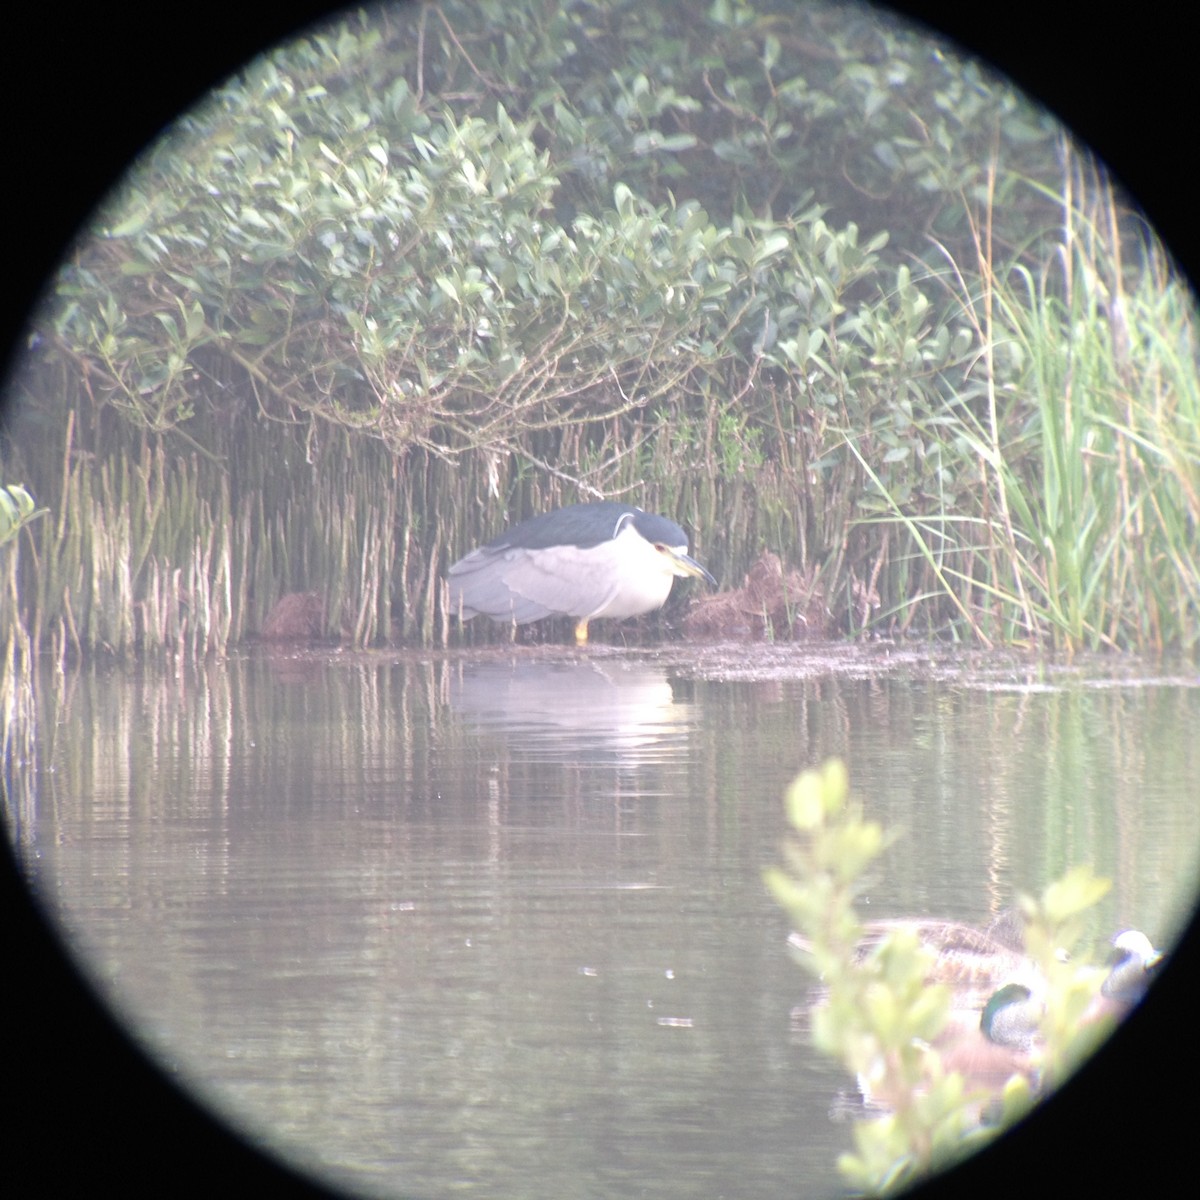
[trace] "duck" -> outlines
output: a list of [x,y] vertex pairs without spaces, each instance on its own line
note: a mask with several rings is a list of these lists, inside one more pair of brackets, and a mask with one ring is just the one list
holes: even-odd
[[[974,1030],[959,1011],[953,1012],[936,1044],[946,1070],[959,1070],[969,1082],[992,1087],[1001,1085],[1014,1074],[1021,1074],[1035,1084],[1037,1054],[1040,1044],[1040,1028],[1045,1009],[1044,980],[1007,981],[986,1000]],[[1142,931],[1127,929],[1112,938],[1113,951],[1109,959],[1109,969],[1098,994],[1080,1020],[1081,1027],[1123,1018],[1144,995],[1164,958]]]
[[[1000,1098],[1014,1079],[1022,1080],[1028,1096],[1037,1096],[1043,1089],[1045,1068],[1041,1032],[1048,981],[1023,948],[1024,928],[1019,913],[1005,911],[984,929],[954,921],[931,918],[878,920],[866,925],[856,950],[856,961],[865,961],[889,933],[905,931],[931,954],[925,983],[947,987],[951,1003],[944,1025],[929,1047],[940,1059],[939,1072],[959,1074],[980,1105],[975,1115],[982,1124],[996,1120]],[[1162,958],[1145,934],[1128,929],[1114,937],[1109,969],[1095,1000],[1081,1019],[1081,1027],[1121,1018],[1145,992]],[[807,1005],[792,1009],[793,1029],[810,1027],[813,1011],[825,1002],[818,991]],[[869,1080],[858,1077],[859,1098],[867,1108],[885,1108]],[[794,950],[811,952],[811,944],[796,933],[788,939]]]
[[[1157,973],[1164,958],[1142,931],[1130,929],[1115,935],[1112,940],[1113,949],[1108,960],[1109,968],[1094,1002],[1085,1011],[1080,1023],[1085,1026],[1109,1016],[1122,1018],[1142,999]],[[980,1016],[980,1030],[989,1041],[1010,1048],[1029,1050],[1036,1041],[1037,1031],[1044,1009],[1045,982],[1038,973],[1008,980],[987,999]]]
[[897,930],[908,931],[933,957],[926,976],[927,983],[944,983],[958,998],[957,1007],[967,1006],[966,996],[982,993],[981,1001],[1006,983],[1025,979],[1033,973],[1035,967],[1024,951],[1023,936],[1019,928],[1013,937],[1006,926],[994,922],[983,930],[961,922],[931,918],[882,920],[869,924],[860,951],[869,952],[889,934]]
[[[992,995],[1007,983],[1024,982],[1032,986],[1037,968],[1024,952],[1022,920],[1016,910],[1005,910],[983,930],[962,922],[938,918],[902,918],[877,920],[867,923],[856,949],[856,961],[863,962],[891,934],[898,932],[910,934],[931,956],[925,982],[946,985],[954,996],[954,1009],[971,1011],[977,1016],[981,1008]],[[799,934],[791,933],[788,945],[802,953],[811,952],[811,943]]]

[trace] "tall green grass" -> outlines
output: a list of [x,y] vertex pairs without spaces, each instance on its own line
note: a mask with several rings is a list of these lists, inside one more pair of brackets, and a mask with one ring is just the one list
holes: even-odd
[[[1021,263],[996,264],[987,221],[977,228],[978,261],[971,270],[952,262],[945,276],[981,350],[950,403],[924,417],[923,432],[951,462],[959,500],[954,507],[915,512],[888,489],[847,436],[881,498],[870,523],[901,528],[909,560],[923,566],[924,586],[897,589],[896,610],[909,617],[915,602],[951,607],[972,638],[1047,645],[1063,651],[1105,647],[1157,652],[1171,647],[1194,651],[1200,643],[1200,383],[1195,297],[1152,239],[1138,237],[1132,247],[1114,192],[1079,163],[1068,160],[1062,200],[1063,225],[1057,252],[1036,271]],[[961,487],[975,472],[977,488]]]

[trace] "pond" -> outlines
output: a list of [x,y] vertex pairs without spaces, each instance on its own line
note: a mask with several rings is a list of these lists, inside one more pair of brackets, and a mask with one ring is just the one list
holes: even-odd
[[762,885],[785,832],[781,795],[796,772],[840,755],[867,813],[897,834],[862,898],[864,917],[941,916],[978,924],[1082,862],[1113,881],[1095,916],[1095,951],[1114,930],[1136,926],[1167,947],[1190,915],[1200,847],[1200,674],[1114,658],[1057,665],[1015,654],[981,655],[873,643],[862,646],[496,648],[456,654],[253,654],[198,669],[38,672],[33,753],[9,766],[7,819],[23,861],[93,983],[164,1070],[258,1143],[353,1196],[585,1197],[831,1196],[841,1188],[835,1158],[851,1146],[850,1082],[838,1065],[818,1057],[788,1017],[810,986],[787,952],[788,921]]

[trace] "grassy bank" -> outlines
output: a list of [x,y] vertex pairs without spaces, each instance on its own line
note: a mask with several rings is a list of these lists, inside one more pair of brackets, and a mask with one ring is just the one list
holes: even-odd
[[[980,222],[976,263],[949,263],[937,282],[952,299],[963,349],[936,371],[896,384],[904,348],[895,354],[886,403],[870,392],[864,353],[833,355],[835,328],[814,341],[806,368],[783,371],[764,356],[731,395],[734,378],[700,375],[649,411],[526,431],[453,460],[420,449],[404,452],[315,423],[195,419],[184,437],[132,429],[90,406],[81,382],[65,366],[27,378],[4,460],[50,512],[0,552],[3,628],[61,657],[99,651],[125,656],[140,650],[203,657],[261,633],[279,597],[295,591],[319,596],[320,635],[358,646],[384,643],[441,644],[457,637],[442,603],[441,581],[448,563],[513,519],[578,499],[618,496],[673,515],[692,530],[693,546],[727,586],[734,586],[763,547],[814,573],[839,628],[852,630],[864,584],[880,598],[870,620],[877,630],[1049,647],[1195,651],[1200,639],[1200,409],[1193,296],[1154,247],[1126,245],[1112,194],[1091,179],[1064,190],[1062,239],[1040,269],[996,263],[986,222]],[[900,335],[906,311],[925,297],[911,281],[899,281],[886,328],[876,307],[874,339]]]

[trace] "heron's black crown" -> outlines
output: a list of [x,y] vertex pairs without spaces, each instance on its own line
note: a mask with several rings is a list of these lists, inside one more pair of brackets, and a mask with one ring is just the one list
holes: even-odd
[[668,519],[619,502],[607,501],[572,505],[533,517],[514,526],[489,543],[484,549],[522,548],[537,549],[568,545],[590,548],[615,538],[626,524],[631,522],[641,536],[651,543],[679,548],[688,546],[688,537],[681,527]]

